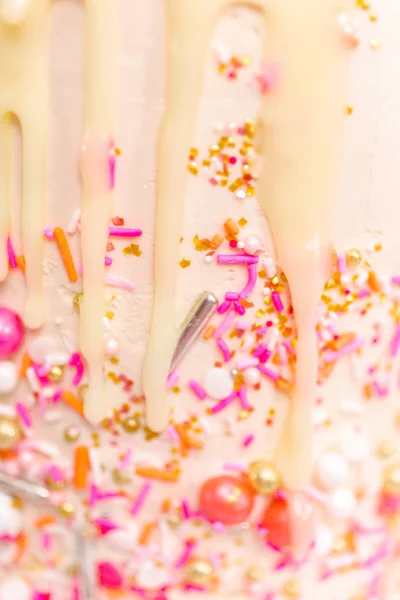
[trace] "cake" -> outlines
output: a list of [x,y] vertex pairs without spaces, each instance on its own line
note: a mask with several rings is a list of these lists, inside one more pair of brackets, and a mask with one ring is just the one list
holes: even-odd
[[88,1],[3,0],[0,10],[0,144],[0,600],[91,600],[98,598],[276,600],[395,600],[399,597],[400,450],[399,441],[400,262],[398,258],[397,147],[400,92],[395,70],[400,14],[396,1],[305,0],[281,2],[221,0],[92,0]]

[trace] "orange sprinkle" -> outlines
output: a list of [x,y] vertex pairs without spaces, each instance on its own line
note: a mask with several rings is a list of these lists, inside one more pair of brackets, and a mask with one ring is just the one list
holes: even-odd
[[155,524],[153,522],[149,522],[144,525],[138,539],[138,544],[141,546],[147,545],[153,532],[155,528]]
[[175,469],[174,470],[160,469],[153,467],[136,467],[136,474],[140,476],[167,482],[175,482],[179,479],[180,471]]
[[368,276],[368,283],[370,287],[373,291],[377,292],[381,291],[381,286],[379,281],[374,271],[369,271]]
[[38,517],[35,522],[35,527],[39,529],[40,529],[49,525],[53,525],[57,522],[56,518],[52,515],[44,515],[39,517]]
[[21,269],[23,273],[25,273],[26,267],[26,263],[25,258],[22,254],[21,256],[16,256],[16,261],[19,268]]
[[175,428],[179,436],[181,444],[181,450],[182,456],[187,456],[190,449],[201,449],[205,446],[201,441],[191,436],[184,426],[180,425],[176,425]]
[[15,540],[17,547],[17,551],[13,561],[15,565],[19,562],[26,551],[28,543],[27,536],[23,533],[19,533],[16,538]]
[[232,235],[234,236],[238,234],[239,232],[239,228],[235,222],[231,219],[229,219],[224,223],[224,227],[227,233]]
[[164,514],[169,512],[172,504],[170,499],[168,498],[166,498],[162,503],[161,510]]
[[54,228],[54,237],[58,247],[70,282],[76,282],[78,278],[76,270],[74,265],[73,260],[68,243],[67,239],[64,232],[61,228]]
[[204,339],[207,340],[211,338],[214,334],[216,328],[212,325],[211,325],[209,326],[208,326],[204,333]]
[[74,410],[80,415],[83,416],[83,405],[82,401],[77,398],[72,392],[68,391],[64,391],[61,396],[61,400],[67,405]]
[[217,248],[222,244],[223,240],[223,236],[219,234],[215,234],[211,240],[211,245],[215,248]]
[[81,490],[86,488],[88,475],[90,468],[90,461],[89,450],[87,446],[79,446],[75,448],[74,461],[74,471],[73,484],[76,489]]
[[28,369],[32,366],[32,362],[27,352],[25,352],[22,358],[21,368],[20,369],[20,373],[21,377],[26,378],[26,374]]

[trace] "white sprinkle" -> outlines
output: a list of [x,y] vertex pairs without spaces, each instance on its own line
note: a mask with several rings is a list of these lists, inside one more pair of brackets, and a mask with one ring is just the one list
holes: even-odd
[[51,365],[56,366],[62,366],[66,365],[69,361],[69,358],[67,354],[60,353],[56,353],[54,354],[50,354],[47,356],[47,360]]
[[40,387],[33,368],[29,367],[26,372],[26,377],[30,385],[33,392],[39,393],[40,391]]
[[316,466],[316,476],[318,481],[323,488],[327,490],[331,490],[344,485],[346,483],[349,473],[349,466],[344,456],[337,452],[331,451],[322,455],[318,460]]
[[353,515],[357,505],[357,502],[353,492],[347,488],[339,488],[330,493],[330,505],[335,517],[343,519],[348,518]]
[[73,214],[68,225],[66,229],[67,232],[71,234],[75,233],[77,229],[80,222],[81,216],[81,210],[77,209]]
[[103,475],[101,469],[101,464],[99,454],[99,450],[95,448],[89,448],[90,460],[90,464],[94,482],[96,486],[101,486],[103,482]]
[[33,442],[30,442],[28,446],[44,455],[53,458],[57,457],[59,454],[59,449],[53,444],[43,441],[37,441]]

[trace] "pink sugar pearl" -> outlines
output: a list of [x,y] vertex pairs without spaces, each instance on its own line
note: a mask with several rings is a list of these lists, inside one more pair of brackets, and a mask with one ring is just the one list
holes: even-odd
[[258,255],[262,253],[263,251],[263,244],[261,240],[258,236],[254,235],[249,235],[245,238],[244,243],[244,249],[247,254],[252,255]]
[[17,351],[21,345],[24,334],[24,330],[22,320],[16,313],[5,307],[0,307],[0,359],[2,360],[7,359]]

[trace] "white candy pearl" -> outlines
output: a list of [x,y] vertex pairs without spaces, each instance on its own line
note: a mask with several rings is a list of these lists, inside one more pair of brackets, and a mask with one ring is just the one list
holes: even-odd
[[316,477],[320,485],[327,490],[331,490],[344,485],[347,479],[349,471],[349,466],[344,456],[337,452],[331,451],[322,455],[317,462],[316,467]]
[[109,338],[106,343],[106,352],[107,356],[113,356],[118,353],[119,348],[119,344],[117,339],[115,338]]
[[356,499],[354,494],[351,489],[345,488],[339,488],[330,493],[330,505],[333,513],[335,517],[343,519],[348,518],[353,515],[357,505]]
[[260,379],[260,373],[258,369],[254,367],[253,367],[246,369],[244,372],[244,381],[247,385],[254,386],[259,383]]
[[0,600],[30,600],[32,596],[31,591],[29,586],[23,579],[16,577],[8,577],[0,586]]
[[216,400],[222,400],[232,393],[234,385],[233,380],[229,372],[222,368],[213,368],[207,372],[204,383],[204,387],[207,395]]
[[13,391],[16,387],[18,382],[18,371],[16,366],[13,362],[9,361],[0,361],[0,395],[4,395],[8,394]]
[[364,460],[370,452],[371,446],[370,438],[365,432],[352,429],[348,429],[343,432],[340,443],[341,450],[344,456],[351,462],[360,462]]
[[247,254],[254,255],[258,255],[262,253],[263,251],[263,245],[261,240],[258,236],[254,235],[249,235],[245,238],[244,243],[244,249]]

